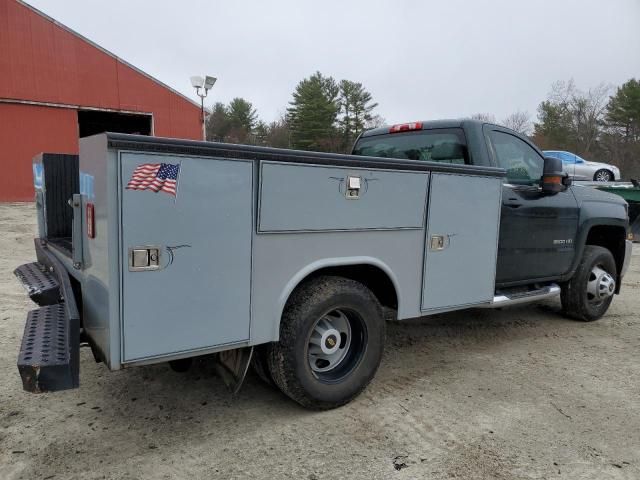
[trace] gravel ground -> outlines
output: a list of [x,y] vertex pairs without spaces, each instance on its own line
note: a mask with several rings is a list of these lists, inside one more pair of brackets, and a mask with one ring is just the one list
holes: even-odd
[[34,211],[32,205],[6,204],[0,207],[0,479],[134,479],[293,478],[297,479],[376,478],[545,479],[549,478],[640,479],[640,255],[635,254],[623,288],[605,319],[589,324],[570,321],[558,315],[559,301],[497,311],[467,311],[389,325],[386,353],[376,378],[363,394],[348,406],[322,413],[305,411],[251,374],[236,399],[230,396],[208,362],[202,361],[186,374],[177,374],[163,364],[113,372],[94,362],[88,349],[81,351],[81,389],[37,396],[23,392],[15,364],[26,313],[33,306],[11,272],[18,265],[33,260]]

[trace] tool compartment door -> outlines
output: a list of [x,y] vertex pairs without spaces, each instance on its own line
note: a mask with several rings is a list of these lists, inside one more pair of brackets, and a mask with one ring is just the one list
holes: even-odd
[[[204,350],[211,347],[249,340],[252,215],[252,162],[123,152],[120,156],[121,178],[121,262],[122,280],[121,311],[122,359],[126,362],[190,351]],[[155,165],[170,165],[178,167],[175,196],[169,191],[140,190],[126,187],[145,187],[140,182],[150,173],[153,178]],[[131,269],[134,255],[138,264],[150,261],[150,269]],[[153,166],[134,174],[137,168],[145,164]],[[157,249],[157,261],[151,258]],[[138,180],[129,185],[132,177]]]
[[446,174],[433,174],[429,195],[428,215],[423,282],[422,310],[444,310],[469,305],[481,304],[491,301],[494,295],[498,236],[500,216],[502,182],[500,178]]

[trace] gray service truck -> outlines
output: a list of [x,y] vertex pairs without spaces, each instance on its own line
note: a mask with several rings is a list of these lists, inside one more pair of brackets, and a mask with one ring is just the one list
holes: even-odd
[[39,236],[35,241],[37,262],[21,266],[15,272],[40,308],[29,311],[17,365],[26,391],[39,392],[79,387],[79,345],[89,345],[96,360],[113,370],[161,362],[183,370],[193,357],[214,354],[223,377],[232,388],[238,388],[251,362],[262,379],[274,384],[292,399],[309,408],[332,408],[348,402],[366,387],[379,366],[385,342],[384,308],[394,310],[399,320],[474,307],[500,307],[560,295],[565,314],[585,321],[602,317],[619,288],[630,257],[626,203],[617,196],[570,184],[558,159],[547,159],[525,138],[503,127],[471,121],[409,123],[368,131],[358,139],[352,156],[105,133],[81,140],[79,157],[43,154],[33,161]]

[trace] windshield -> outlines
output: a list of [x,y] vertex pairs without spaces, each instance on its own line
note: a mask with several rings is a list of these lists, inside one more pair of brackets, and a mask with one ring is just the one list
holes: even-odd
[[469,163],[465,138],[462,129],[454,128],[452,129],[422,130],[413,132],[384,134],[360,138],[354,147],[352,154],[356,155],[429,161],[459,164]]

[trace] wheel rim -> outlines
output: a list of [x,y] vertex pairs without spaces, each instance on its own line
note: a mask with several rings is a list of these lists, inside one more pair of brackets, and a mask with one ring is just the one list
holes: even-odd
[[587,284],[587,299],[589,303],[595,306],[599,306],[600,305],[614,294],[615,290],[615,279],[600,265],[595,265],[591,270]]
[[599,171],[601,172],[597,172],[596,177],[596,181],[607,182],[610,180],[610,176],[608,172],[604,171]]
[[317,320],[313,326],[308,342],[307,356],[309,365],[315,377],[325,381],[334,381],[344,377],[352,371],[359,362],[364,352],[365,342],[365,335],[364,324],[359,314],[351,310],[340,308],[332,310]]

